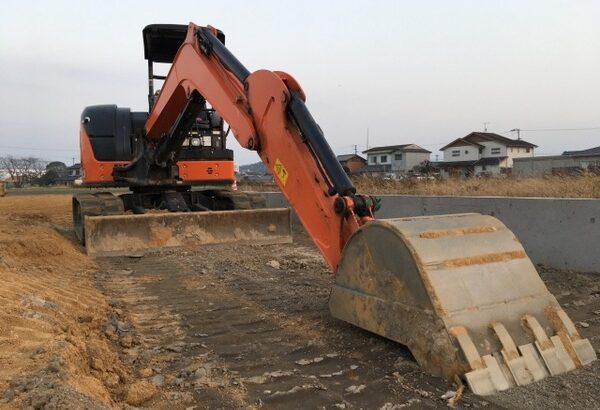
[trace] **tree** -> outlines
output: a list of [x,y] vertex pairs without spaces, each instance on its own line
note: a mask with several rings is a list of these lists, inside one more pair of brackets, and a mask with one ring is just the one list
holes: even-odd
[[22,187],[26,184],[31,183],[35,180],[43,175],[46,169],[46,162],[36,157],[24,157],[16,158],[12,156],[5,157],[0,157],[0,168],[5,169],[8,173],[12,182],[17,188]]
[[413,167],[413,170],[418,173],[425,175],[430,175],[436,172],[437,170],[431,163],[429,160],[424,160],[424,161],[420,163],[420,164]]
[[58,175],[62,175],[67,173],[67,167],[65,163],[58,161],[52,161],[47,164],[45,168],[46,172],[53,171],[55,171]]
[[6,171],[9,174],[11,182],[13,182],[16,187],[20,187],[22,184],[18,177],[19,171],[19,164],[17,159],[11,156],[5,157],[0,157],[0,167]]
[[50,170],[46,172],[40,177],[35,180],[34,179],[35,184],[42,186],[47,186],[56,184],[57,180],[61,177],[60,176],[55,170],[51,169]]
[[65,163],[58,161],[53,161],[48,163],[45,167],[45,172],[38,178],[33,181],[36,184],[44,186],[53,185],[62,177],[65,177],[68,173],[68,168]]

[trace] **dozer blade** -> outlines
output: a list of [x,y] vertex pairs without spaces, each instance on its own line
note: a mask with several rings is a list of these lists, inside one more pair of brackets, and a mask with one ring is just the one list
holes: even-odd
[[290,209],[286,208],[266,209],[172,213],[156,213],[135,215],[85,216],[85,242],[88,255],[95,256],[108,256],[139,255],[151,250],[167,247],[190,247],[202,245],[232,243],[263,244],[288,243],[292,242]]
[[571,321],[542,281],[518,240],[504,224],[490,216],[474,214],[436,216],[380,220],[367,223],[353,235],[344,249],[329,303],[332,315],[360,327],[406,345],[422,368],[435,375],[451,378],[456,375],[463,376],[474,393],[481,395],[492,394],[515,385],[523,385],[585,365],[596,359],[596,354],[589,341],[581,337]]

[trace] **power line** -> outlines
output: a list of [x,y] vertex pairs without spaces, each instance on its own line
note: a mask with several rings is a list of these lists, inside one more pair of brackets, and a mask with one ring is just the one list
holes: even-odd
[[541,132],[562,131],[579,131],[596,130],[600,130],[600,127],[588,127],[584,128],[557,128],[535,129],[520,129],[520,131],[535,132]]

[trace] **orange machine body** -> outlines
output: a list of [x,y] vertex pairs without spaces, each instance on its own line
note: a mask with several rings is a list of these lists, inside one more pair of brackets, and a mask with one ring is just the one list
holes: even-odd
[[[182,160],[177,162],[181,182],[190,185],[230,184],[235,181],[235,167],[233,161],[225,160],[203,160]],[[82,124],[79,131],[79,144],[81,159],[82,184],[88,186],[114,186],[121,185],[114,181],[112,173],[115,165],[120,166],[126,165],[131,161],[101,161],[95,158],[92,144]]]
[[[228,160],[204,160],[181,160],[177,162],[180,178],[183,184],[192,185],[230,184],[235,181],[234,161]],[[83,125],[80,128],[80,149],[82,172],[82,184],[88,186],[114,186],[119,185],[114,180],[112,175],[114,166],[126,166],[130,161],[101,161],[96,158],[88,136]]]

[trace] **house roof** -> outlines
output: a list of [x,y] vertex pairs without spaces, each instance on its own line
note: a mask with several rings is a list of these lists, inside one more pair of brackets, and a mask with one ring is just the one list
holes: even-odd
[[340,162],[344,162],[354,158],[357,158],[361,160],[366,162],[366,159],[356,154],[342,154],[344,155],[339,155],[337,156],[337,160]]
[[596,156],[600,155],[600,146],[596,147],[584,150],[574,151],[564,151],[562,155],[567,156]]
[[397,151],[410,152],[432,153],[431,152],[415,144],[403,144],[399,145],[393,145],[389,146],[373,147],[361,152],[364,153],[389,153]]
[[518,147],[535,148],[538,146],[524,140],[518,139],[513,139],[502,136],[498,134],[485,132],[472,132],[464,137],[455,140],[449,144],[439,150],[443,150],[454,145],[458,141],[468,141],[475,144],[480,145],[476,142],[487,141],[494,141],[505,145],[509,147]]
[[476,161],[451,161],[449,162],[438,162],[437,161],[436,166],[440,168],[454,168],[473,167]]
[[357,171],[357,173],[361,173],[378,172],[390,172],[391,170],[391,164],[380,164],[376,165],[368,165],[364,167]]
[[500,157],[490,157],[482,158],[477,161],[473,163],[473,166],[477,166],[477,165],[481,166],[488,165],[498,165],[504,160],[508,158],[507,156],[504,156]]
[[476,146],[481,148],[485,147],[484,146],[473,141],[470,141],[464,137],[462,138],[458,138],[453,141],[442,148],[439,150],[443,150],[450,147],[454,146],[458,146],[469,145]]
[[482,158],[478,160],[474,161],[447,161],[435,162],[431,164],[435,166],[441,168],[458,168],[479,166],[488,165],[498,165],[504,160],[508,158],[507,156],[502,156],[500,157],[490,157]]

